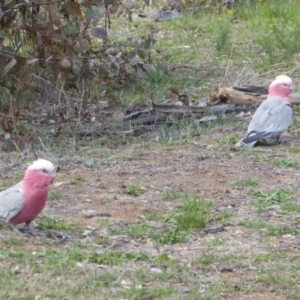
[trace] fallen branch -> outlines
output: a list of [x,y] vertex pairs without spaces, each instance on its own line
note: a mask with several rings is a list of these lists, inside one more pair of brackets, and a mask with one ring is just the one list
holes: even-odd
[[[249,86],[245,86],[241,87],[236,87],[224,88],[222,87],[216,90],[212,91],[209,95],[208,103],[213,105],[221,103],[227,104],[230,103],[234,103],[240,105],[253,105],[261,102],[267,98],[267,89],[263,87]],[[291,103],[295,105],[300,105],[300,93],[293,93],[290,95]]]
[[240,105],[253,105],[261,102],[265,99],[266,99],[267,95],[256,95],[250,94],[240,91],[238,91],[233,88],[222,88],[222,87],[217,90],[211,92],[209,95],[208,103],[212,104],[225,103],[234,103]]

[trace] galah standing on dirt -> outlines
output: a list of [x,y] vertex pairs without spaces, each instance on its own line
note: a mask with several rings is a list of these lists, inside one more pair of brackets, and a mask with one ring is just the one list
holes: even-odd
[[16,226],[18,224],[25,223],[29,232],[32,232],[31,223],[45,207],[47,201],[49,185],[53,182],[54,171],[54,167],[52,163],[44,159],[39,159],[29,166],[25,173],[23,180],[17,184],[1,192],[0,193],[0,218],[4,219],[12,225],[12,229],[16,232],[20,232]]
[[292,90],[292,81],[290,77],[284,75],[280,75],[270,84],[268,98],[262,102],[256,111],[249,125],[247,133],[244,138],[239,141],[235,146],[237,147],[248,146],[253,146],[259,139],[266,139],[274,137],[279,141],[282,132],[288,128],[292,121],[292,110],[289,96]]

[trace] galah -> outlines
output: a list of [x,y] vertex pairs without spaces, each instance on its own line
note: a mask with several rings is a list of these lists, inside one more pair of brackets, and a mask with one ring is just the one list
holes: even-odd
[[26,171],[22,181],[11,187],[1,192],[0,193],[0,218],[4,219],[11,224],[12,228],[15,232],[19,232],[19,231],[16,225],[23,223],[25,223],[29,232],[32,232],[31,223],[45,207],[47,201],[49,186],[53,181],[54,173],[55,169],[52,163],[44,159],[38,159],[31,164]]
[[282,132],[288,128],[292,121],[292,110],[289,96],[292,90],[292,81],[290,77],[284,75],[280,75],[270,84],[269,89],[268,98],[262,102],[254,114],[247,131],[246,135],[235,145],[236,147],[249,146],[253,146],[258,140],[272,138],[276,138],[278,143]]

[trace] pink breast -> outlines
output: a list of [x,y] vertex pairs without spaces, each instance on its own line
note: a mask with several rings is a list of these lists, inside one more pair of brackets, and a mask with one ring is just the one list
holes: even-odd
[[31,193],[25,197],[25,200],[22,209],[19,214],[10,220],[10,223],[15,225],[18,224],[29,222],[35,219],[45,206],[47,201],[48,191],[34,190],[36,191],[31,191]]

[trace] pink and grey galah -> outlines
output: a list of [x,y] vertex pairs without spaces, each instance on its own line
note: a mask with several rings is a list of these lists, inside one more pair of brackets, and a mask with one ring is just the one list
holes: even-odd
[[11,224],[12,228],[15,232],[19,232],[19,231],[16,225],[23,223],[25,223],[29,232],[32,232],[31,223],[45,207],[48,198],[49,186],[53,181],[54,173],[55,169],[52,163],[44,159],[38,159],[31,164],[26,171],[23,180],[17,184],[1,192],[0,193],[0,218],[4,219]]
[[281,133],[289,127],[292,121],[292,110],[289,96],[292,90],[292,79],[289,77],[284,75],[280,75],[270,84],[269,89],[268,98],[262,102],[254,114],[249,126],[246,135],[234,146],[238,147],[247,146],[251,147],[255,145],[258,140],[263,140],[271,138],[276,138],[278,143],[280,139]]

